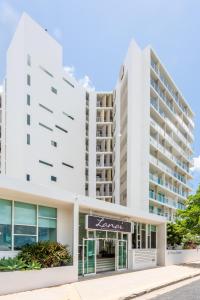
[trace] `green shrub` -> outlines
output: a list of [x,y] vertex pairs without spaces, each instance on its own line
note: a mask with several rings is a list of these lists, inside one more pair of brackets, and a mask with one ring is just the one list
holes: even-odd
[[23,260],[16,257],[12,258],[2,258],[0,261],[0,271],[10,271],[21,270],[25,270],[26,266],[25,262]]
[[40,264],[42,268],[54,267],[63,266],[69,265],[72,261],[72,257],[69,251],[67,246],[61,244],[56,242],[47,241],[43,241],[33,244],[23,246],[18,256],[18,258],[23,260],[26,264],[31,264],[32,262],[36,262]]

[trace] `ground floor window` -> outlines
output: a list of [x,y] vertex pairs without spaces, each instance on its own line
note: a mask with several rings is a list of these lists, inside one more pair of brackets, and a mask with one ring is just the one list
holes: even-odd
[[20,250],[23,245],[32,243],[43,240],[47,240],[56,241],[57,223],[57,209],[49,207],[15,201],[0,199],[0,251],[13,250]]
[[147,224],[135,223],[134,226],[134,231],[132,235],[132,248],[135,249],[144,249],[149,248],[151,249],[156,248],[156,234],[157,228],[155,225]]

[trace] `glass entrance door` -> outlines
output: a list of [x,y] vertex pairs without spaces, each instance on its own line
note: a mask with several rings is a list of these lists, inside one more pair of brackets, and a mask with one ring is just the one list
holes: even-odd
[[95,239],[84,239],[83,242],[83,275],[92,274],[96,273],[96,243]]
[[126,269],[127,267],[127,241],[125,240],[118,240],[118,270],[122,269]]

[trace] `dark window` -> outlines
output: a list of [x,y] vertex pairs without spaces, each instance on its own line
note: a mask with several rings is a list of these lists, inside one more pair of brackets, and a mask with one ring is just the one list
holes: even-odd
[[51,87],[51,91],[55,94],[57,94],[57,89],[53,87]]
[[56,142],[52,140],[51,143],[52,146],[57,147],[57,142]]
[[39,163],[44,164],[48,166],[53,167],[53,164],[40,160],[39,159]]
[[39,123],[39,125],[51,131],[53,131],[53,129],[41,123]]
[[72,120],[74,120],[74,117],[73,117],[65,112],[63,112],[63,114]]
[[66,163],[62,162],[62,165],[66,166],[70,168],[74,168],[75,167],[71,165]]
[[47,74],[52,77],[54,77],[52,74],[43,67],[41,66],[38,67],[45,72]]
[[55,181],[57,181],[57,177],[53,176],[51,176],[51,181],[57,182]]
[[51,113],[53,113],[53,111],[47,107],[41,104],[39,104],[39,106]]
[[29,85],[30,87],[31,83],[31,77],[28,73],[27,78],[27,85]]
[[69,85],[74,88],[74,85],[65,78],[63,76],[63,80]]
[[30,181],[30,174],[26,174],[26,180],[29,181]]
[[30,145],[30,134],[27,134],[27,144]]
[[137,226],[138,225],[134,224],[134,233],[132,235],[132,248],[135,249],[137,248]]
[[141,237],[141,248],[145,249],[146,247],[146,225],[144,224],[142,224]]
[[31,95],[27,94],[27,105],[30,106],[30,96]]
[[156,226],[152,225],[151,226],[151,248],[156,248]]
[[31,122],[30,118],[31,119],[29,114],[27,114],[27,125],[30,125]]
[[57,125],[55,125],[55,127],[66,133],[68,133],[68,131]]

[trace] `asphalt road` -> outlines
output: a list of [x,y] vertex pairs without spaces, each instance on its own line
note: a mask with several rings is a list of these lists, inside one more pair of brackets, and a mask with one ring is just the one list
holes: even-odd
[[151,299],[154,300],[170,300],[174,299],[179,300],[200,300],[200,280],[198,280],[196,281],[191,283],[184,286],[178,288],[170,292],[168,292],[164,294],[154,298]]
[[200,300],[200,278],[199,276],[196,278],[194,278],[186,280],[176,284],[150,293],[142,296],[140,297],[136,297],[135,300],[186,300]]

